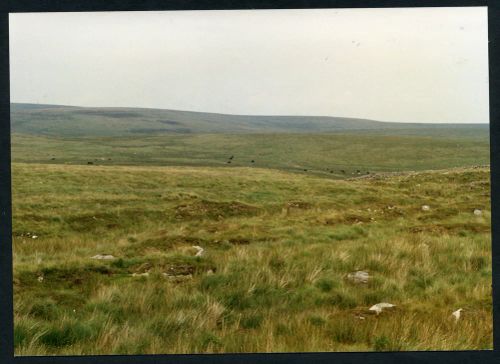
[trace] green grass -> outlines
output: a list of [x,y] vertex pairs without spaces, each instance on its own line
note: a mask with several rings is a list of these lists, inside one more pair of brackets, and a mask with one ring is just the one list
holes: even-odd
[[[465,142],[458,149],[451,141],[411,138],[406,146],[389,137],[361,136],[306,136],[301,141],[285,134],[274,138],[275,151],[271,151],[274,140],[258,136],[245,141],[239,137],[207,135],[107,141],[58,141],[22,136],[14,137],[13,190],[13,212],[15,355],[55,355],[169,353],[412,350],[471,350],[492,348],[490,176],[488,168],[460,168],[349,180],[325,178],[319,173],[291,173],[293,164],[347,163],[349,155],[357,163],[374,163],[373,170],[396,170],[397,159],[409,169],[487,163],[486,144]],[[141,163],[159,164],[180,163],[179,153],[184,148],[192,149],[196,166],[164,166],[76,165],[85,161],[79,151],[99,157],[109,151],[114,163],[132,163],[130,152],[143,150]],[[259,150],[267,168],[244,165],[234,147]],[[348,272],[366,269],[373,278],[366,284],[354,284],[345,279]],[[396,309],[377,316],[368,314],[368,308],[379,301],[397,304]],[[47,151],[75,165],[28,163],[18,161],[43,162]],[[216,160],[234,152],[234,166],[217,165]],[[456,324],[451,318],[451,311],[464,307],[463,317]],[[117,260],[97,261],[90,258],[97,254],[113,254]],[[206,248],[206,256],[195,258],[193,244]],[[372,141],[374,153],[359,146]],[[475,208],[483,210],[482,217],[472,214]],[[421,211],[424,204],[430,205],[430,211]],[[272,169],[275,158],[282,163]],[[163,273],[175,274],[174,278],[165,277]],[[148,276],[131,276],[148,272]]]
[[[487,137],[433,137],[345,133],[341,134],[194,134],[133,137],[69,138],[34,136],[14,134],[12,138],[13,162],[81,165],[86,165],[89,161],[95,165],[191,166],[222,167],[229,169],[237,167],[270,168],[306,175],[313,175],[336,179],[356,176],[374,172],[436,169],[489,164],[489,142]],[[256,200],[270,192],[266,188],[253,191]]]

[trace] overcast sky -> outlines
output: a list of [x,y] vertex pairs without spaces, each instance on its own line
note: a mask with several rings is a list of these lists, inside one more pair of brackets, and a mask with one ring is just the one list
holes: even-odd
[[229,11],[128,12],[10,14],[10,51],[11,101],[86,106],[115,106],[160,108],[238,114],[345,116],[403,122],[446,122],[467,123],[488,122],[488,59],[487,8],[462,8],[283,10]]

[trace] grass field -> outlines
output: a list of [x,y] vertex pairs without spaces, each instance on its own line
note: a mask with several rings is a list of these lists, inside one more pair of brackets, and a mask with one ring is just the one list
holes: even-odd
[[310,133],[306,134],[201,134],[123,137],[81,138],[54,137],[14,134],[12,140],[13,162],[20,162],[58,164],[86,164],[90,162],[96,165],[143,165],[175,166],[179,165],[221,167],[244,167],[267,168],[334,178],[346,178],[358,173],[377,172],[440,169],[455,167],[489,164],[489,142],[487,137],[476,135],[465,137],[379,135],[374,132],[359,134],[352,132],[347,133],[323,134]]
[[[343,180],[270,168],[231,166],[131,166],[19,163],[39,147],[14,144],[13,185],[13,213],[15,336],[15,355],[323,351],[492,349],[491,259],[489,169],[471,167]],[[457,149],[449,144],[449,153],[431,153],[436,159],[397,152],[381,143],[380,150],[392,150],[402,163],[414,159],[413,170],[452,164],[488,161],[482,144],[466,144]],[[397,161],[360,149],[358,158],[395,171]],[[346,279],[348,272],[366,270],[372,278],[365,284],[355,284]],[[78,161],[78,143],[67,149],[63,142],[53,145],[64,157]],[[381,301],[397,305],[394,310],[371,315],[367,308]],[[276,145],[290,145],[283,158],[301,146],[282,135]],[[450,314],[458,308],[464,308],[462,319],[455,323]],[[95,254],[111,254],[117,258],[109,261],[91,259]],[[101,146],[95,141],[95,157],[114,146]],[[228,140],[218,152],[221,158],[231,151]],[[121,160],[126,143],[113,154],[113,161]],[[196,258],[194,244],[206,249],[206,255]],[[138,152],[145,141],[129,142]],[[321,157],[320,142],[310,151]],[[482,216],[473,215],[474,209],[482,209]],[[423,211],[421,205],[430,205],[430,211]],[[341,157],[336,164],[348,163]],[[145,148],[162,148],[151,144]]]
[[[492,349],[491,238],[488,125],[402,124],[356,119],[317,117],[257,117],[185,112],[172,110],[89,108],[12,104],[12,141],[15,355],[29,355],[335,351],[437,350]],[[369,273],[368,283],[353,283],[347,275],[360,269]],[[377,316],[368,309],[380,301],[397,305]],[[462,317],[456,322],[450,314],[463,307]],[[114,256],[109,260],[93,259],[98,254]],[[204,249],[205,254],[198,257],[196,245]]]

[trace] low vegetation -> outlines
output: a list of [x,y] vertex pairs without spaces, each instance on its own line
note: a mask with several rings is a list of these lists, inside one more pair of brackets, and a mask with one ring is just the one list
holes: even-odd
[[[89,165],[17,163],[26,155],[16,152],[13,167],[13,208],[15,351],[17,355],[333,351],[441,350],[492,349],[491,240],[489,168],[463,168],[395,174],[379,174],[345,180],[256,166],[188,166],[184,167]],[[370,274],[368,283],[352,283],[346,275],[360,269]],[[378,315],[371,314],[368,308],[383,301],[397,306]],[[465,309],[457,323],[450,314],[459,308]],[[91,259],[98,254],[113,255],[111,260]],[[436,158],[456,158],[451,149],[446,157],[434,151]],[[205,254],[197,257],[195,246],[203,247]],[[368,152],[366,158],[384,159]],[[18,151],[31,149],[25,143]],[[487,154],[477,152],[483,158],[487,163]],[[484,148],[467,144],[464,148]]]

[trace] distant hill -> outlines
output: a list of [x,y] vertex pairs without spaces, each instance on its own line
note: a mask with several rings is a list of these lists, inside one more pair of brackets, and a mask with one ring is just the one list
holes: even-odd
[[67,137],[125,136],[140,135],[183,134],[222,133],[229,134],[252,133],[331,133],[346,132],[394,135],[448,136],[460,136],[488,138],[489,124],[428,124],[384,122],[364,119],[317,116],[264,116],[232,115],[172,110],[137,108],[77,107],[71,106],[11,103],[11,118],[12,132],[24,134]]

